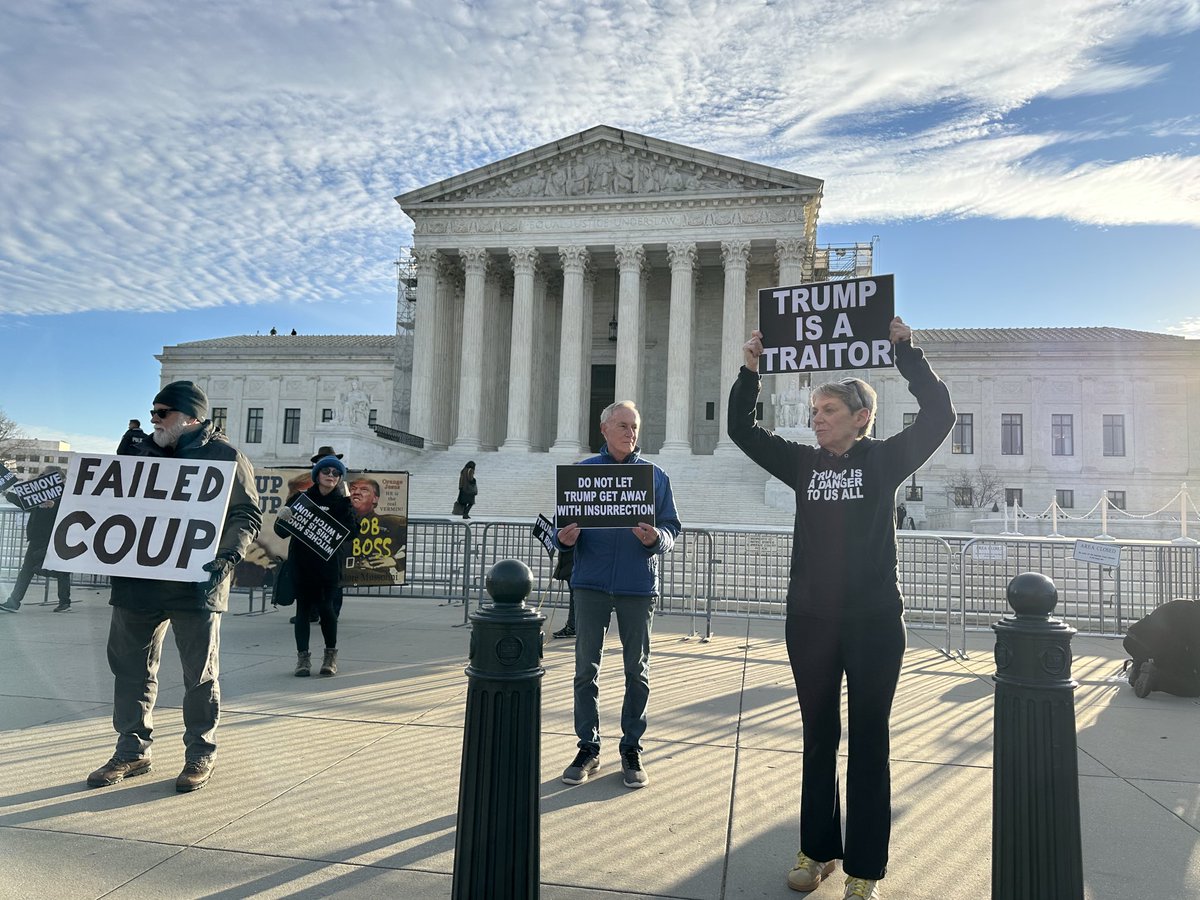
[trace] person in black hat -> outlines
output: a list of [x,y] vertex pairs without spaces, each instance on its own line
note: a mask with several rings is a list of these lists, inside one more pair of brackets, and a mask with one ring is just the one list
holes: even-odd
[[235,462],[231,493],[215,559],[203,567],[211,574],[207,581],[197,583],[113,576],[110,604],[113,608],[106,654],[114,677],[113,724],[118,736],[115,752],[110,761],[90,774],[86,782],[92,787],[104,787],[150,771],[154,708],[158,686],[157,672],[167,623],[173,630],[182,668],[185,766],[176,780],[176,791],[189,793],[205,786],[215,769],[216,733],[220,710],[219,665],[219,635],[221,614],[227,610],[232,573],[258,534],[262,521],[253,469],[248,459],[226,441],[207,418],[208,398],[198,386],[188,380],[167,384],[154,398],[151,413],[153,435],[136,449],[140,456],[227,461]]
[[[297,599],[297,610],[294,626],[297,654],[294,676],[305,677],[311,674],[310,631],[310,612],[318,611],[325,648],[320,674],[328,677],[337,673],[338,612],[336,606],[340,593],[343,555],[336,552],[327,560],[299,539],[293,538],[289,547],[288,564],[292,567]],[[313,484],[305,491],[290,499],[280,514],[275,526],[276,534],[286,538],[290,534],[282,526],[293,514],[292,509],[301,496],[351,531],[354,523],[350,500],[342,490],[346,467],[334,454],[316,459],[312,471]]]
[[339,460],[343,460],[343,454],[335,453],[333,447],[329,446],[321,446],[317,451],[310,459],[310,464],[314,465],[323,458],[331,456]]

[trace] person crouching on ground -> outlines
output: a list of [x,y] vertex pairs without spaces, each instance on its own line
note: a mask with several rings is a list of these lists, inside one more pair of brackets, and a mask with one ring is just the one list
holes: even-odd
[[107,647],[108,662],[114,675],[113,725],[119,736],[112,759],[86,779],[89,786],[102,788],[150,771],[154,705],[158,689],[157,675],[167,624],[172,627],[183,673],[183,706],[185,765],[176,782],[176,791],[189,793],[206,785],[215,767],[216,735],[220,709],[219,666],[219,634],[221,614],[227,610],[232,573],[259,532],[262,521],[253,469],[249,460],[226,441],[207,417],[208,398],[200,388],[188,381],[171,382],[155,396],[151,413],[152,437],[138,445],[136,453],[143,456],[236,461],[233,486],[215,559],[203,567],[212,574],[207,582],[196,583],[113,576],[110,604],[113,608]]
[[[311,672],[311,654],[309,649],[311,613],[318,612],[325,648],[320,673],[323,677],[337,674],[338,603],[341,581],[341,555],[337,551],[327,560],[302,542],[293,537],[289,551],[289,563],[292,567],[297,604],[294,630],[297,652],[295,677],[308,677]],[[291,499],[279,516],[285,522],[299,496],[303,496],[349,530],[353,527],[353,513],[349,497],[338,489],[346,473],[346,467],[337,456],[319,458],[312,468],[313,485],[304,492]],[[288,534],[277,521],[275,527],[276,533],[285,538]]]
[[[812,420],[818,447],[795,443],[762,428],[754,419],[759,390],[758,361],[763,351],[761,332],[755,331],[743,348],[744,362],[729,396],[728,434],[748,457],[795,491],[796,508],[785,636],[803,721],[803,760],[799,851],[787,885],[797,891],[813,891],[842,858],[846,879],[844,898],[876,899],[886,871],[891,826],[889,717],[907,642],[897,568],[895,490],[933,454],[952,429],[956,416],[947,388],[932,371],[921,350],[913,346],[911,329],[897,316],[889,328],[896,366],[920,406],[914,423],[884,441],[866,437],[875,418],[876,391],[856,377],[817,386],[811,393]],[[846,680],[851,741],[848,752],[846,826],[843,842],[837,760],[841,734],[840,701],[843,676]]]

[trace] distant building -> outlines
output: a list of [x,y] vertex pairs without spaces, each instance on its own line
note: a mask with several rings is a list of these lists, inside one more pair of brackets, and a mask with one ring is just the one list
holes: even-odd
[[69,443],[61,441],[28,439],[20,441],[10,455],[13,465],[9,466],[10,470],[24,477],[28,477],[39,473],[47,466],[54,465],[66,469],[73,454]]

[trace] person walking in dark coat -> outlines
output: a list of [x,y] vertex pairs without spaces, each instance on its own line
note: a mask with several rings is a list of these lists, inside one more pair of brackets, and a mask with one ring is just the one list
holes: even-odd
[[116,450],[116,455],[136,455],[139,451],[140,446],[147,440],[149,436],[142,430],[139,419],[131,419],[127,430],[121,439]]
[[[12,593],[6,602],[0,605],[0,610],[14,613],[19,610],[28,587],[34,576],[42,568],[57,515],[60,498],[55,498],[31,509],[26,524],[27,548]],[[68,612],[71,605],[69,573],[53,572],[57,582],[58,603],[53,612]],[[63,471],[56,467],[48,467],[42,471],[42,475]]]
[[469,461],[460,472],[457,501],[462,510],[462,519],[470,519],[470,510],[476,501],[478,490],[475,474],[475,461]]
[[[297,660],[293,675],[304,678],[311,674],[310,630],[310,613],[318,612],[325,648],[320,673],[323,677],[337,674],[338,611],[337,607],[340,594],[342,554],[336,552],[327,560],[303,542],[293,538],[289,549],[288,564],[292,567],[297,603],[294,631],[297,651]],[[354,523],[353,512],[349,498],[339,490],[347,469],[337,456],[330,455],[317,460],[312,469],[313,486],[290,500],[281,512],[275,527],[276,533],[282,537],[290,536],[280,525],[291,517],[293,507],[301,495],[351,531]]]

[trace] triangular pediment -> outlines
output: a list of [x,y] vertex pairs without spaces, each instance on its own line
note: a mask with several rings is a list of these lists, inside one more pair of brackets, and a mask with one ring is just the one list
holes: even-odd
[[782,191],[821,195],[823,181],[603,125],[398,196],[395,200],[410,211],[420,206],[463,203],[529,203],[580,200],[634,200],[686,195],[723,195]]

